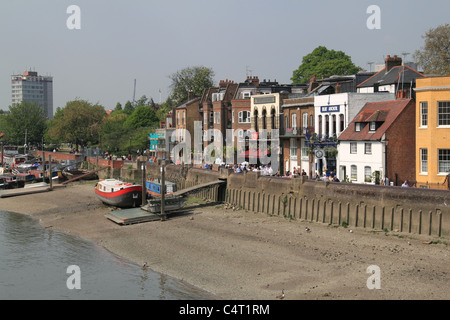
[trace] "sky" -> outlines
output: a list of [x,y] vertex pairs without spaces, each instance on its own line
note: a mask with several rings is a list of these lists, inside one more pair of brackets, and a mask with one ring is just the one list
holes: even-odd
[[[41,75],[53,75],[54,109],[65,106],[68,101],[79,99],[101,104],[108,110],[144,95],[157,103],[165,100],[170,93],[170,75],[186,67],[203,66],[213,69],[215,83],[226,79],[241,83],[249,75],[277,81],[283,84],[291,83],[292,72],[300,66],[303,57],[319,46],[345,52],[357,66],[367,70],[374,67],[367,63],[382,64],[387,55],[406,55],[406,60],[412,60],[413,53],[424,45],[423,35],[430,29],[450,22],[450,0],[413,1],[407,0],[318,0],[314,1],[294,0],[157,0],[1,0],[0,5],[0,109],[7,110],[11,103],[11,74],[20,74],[27,70],[37,71]],[[79,7],[79,16],[67,10],[72,4]],[[79,22],[79,29],[70,29],[66,23]],[[367,11],[372,4],[378,6],[380,12]],[[369,28],[368,24],[378,23],[378,29]]]

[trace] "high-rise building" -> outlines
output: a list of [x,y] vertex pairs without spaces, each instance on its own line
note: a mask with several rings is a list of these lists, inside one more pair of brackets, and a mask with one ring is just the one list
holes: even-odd
[[11,76],[12,96],[12,104],[20,103],[23,101],[39,104],[43,109],[45,116],[49,119],[53,119],[53,77],[49,76],[40,76],[36,71],[26,71],[21,74]]

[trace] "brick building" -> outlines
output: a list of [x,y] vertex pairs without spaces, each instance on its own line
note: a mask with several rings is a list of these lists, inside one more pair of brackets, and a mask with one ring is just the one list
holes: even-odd
[[338,179],[347,180],[359,183],[376,183],[385,176],[395,185],[399,187],[406,179],[410,185],[415,184],[415,116],[416,112],[414,99],[398,99],[390,101],[369,102],[365,105],[339,137],[337,164],[338,168]]
[[283,165],[284,171],[288,170],[292,173],[296,167],[300,173],[302,169],[310,176],[312,174],[312,165],[310,164],[312,160],[309,156],[305,142],[306,133],[308,129],[314,131],[314,97],[305,97],[303,98],[288,98],[283,101],[282,110],[284,120],[283,122],[283,126],[280,132],[280,143],[283,148]]
[[[190,139],[191,150],[194,148],[194,143],[195,133],[194,126],[196,121],[202,121],[199,105],[200,105],[200,98],[196,98],[191,98],[186,102],[178,106],[174,109],[175,121],[174,127],[175,127],[176,138],[177,142],[183,142],[188,140],[186,139]],[[184,148],[179,156],[185,159],[191,155],[184,154]]]

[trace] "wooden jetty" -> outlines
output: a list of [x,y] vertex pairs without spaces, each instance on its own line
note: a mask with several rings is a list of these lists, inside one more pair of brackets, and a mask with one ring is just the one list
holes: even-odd
[[[162,220],[162,216],[160,213],[160,206],[157,205],[158,200],[161,201],[161,199],[155,198],[150,200],[147,204],[141,207],[117,210],[111,211],[104,216],[114,222],[121,225],[128,225],[145,222]],[[168,204],[163,214],[168,215],[180,212],[182,206],[177,205],[174,203],[173,207],[169,204],[172,202],[182,201],[184,197],[191,193],[197,192],[203,189],[210,188],[218,184],[223,184],[227,181],[220,180],[204,183],[174,192],[171,197],[166,198],[165,200]],[[157,210],[154,213],[155,205]]]
[[177,191],[173,193],[173,197],[186,196],[191,193],[193,193],[206,189],[210,188],[216,185],[224,184],[228,183],[224,180],[217,180],[209,182],[193,186],[183,189]]

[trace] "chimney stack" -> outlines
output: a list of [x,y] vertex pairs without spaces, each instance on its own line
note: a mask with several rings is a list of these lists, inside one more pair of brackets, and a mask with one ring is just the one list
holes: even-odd
[[393,67],[400,66],[402,65],[402,58],[397,56],[398,55],[394,55],[394,57],[391,57],[389,54],[385,60],[385,71],[386,73],[390,71]]

